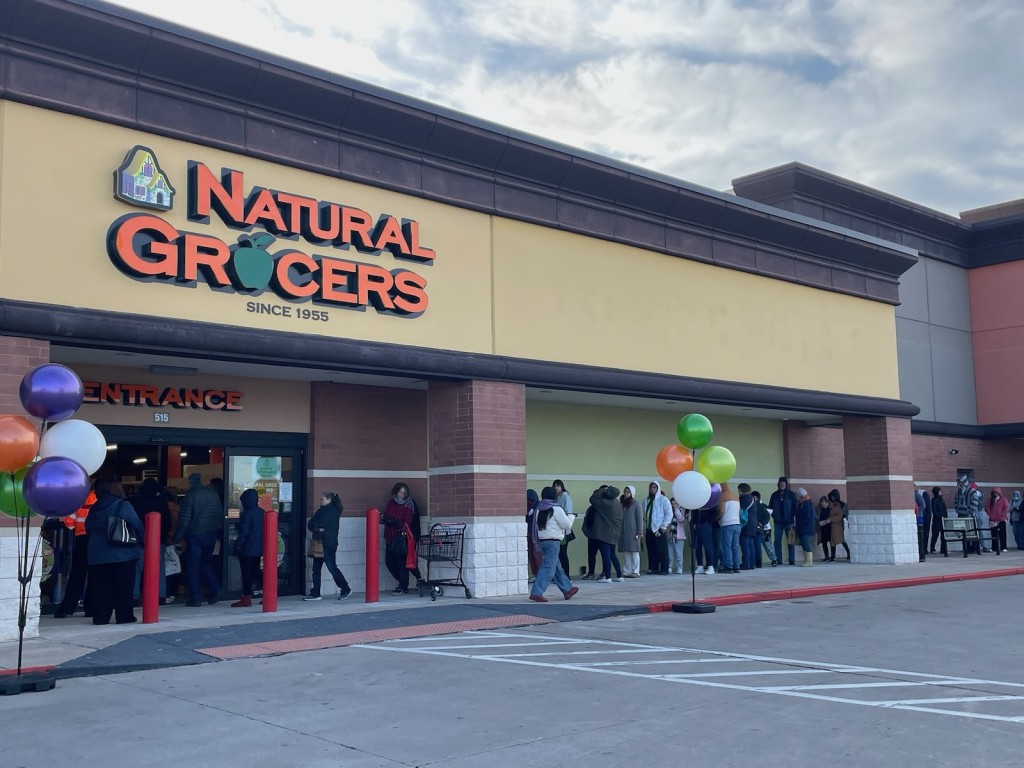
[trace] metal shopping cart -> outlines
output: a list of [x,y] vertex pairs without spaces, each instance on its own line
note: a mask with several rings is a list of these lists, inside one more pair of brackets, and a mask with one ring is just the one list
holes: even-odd
[[[418,558],[426,560],[426,579],[418,584],[419,594],[421,598],[429,591],[432,601],[444,594],[444,586],[463,586],[467,600],[473,597],[463,580],[463,548],[466,523],[438,523],[431,526],[429,534],[423,536],[416,542],[416,550]],[[439,567],[443,570],[442,574],[436,573]],[[448,578],[438,578],[447,574]]]

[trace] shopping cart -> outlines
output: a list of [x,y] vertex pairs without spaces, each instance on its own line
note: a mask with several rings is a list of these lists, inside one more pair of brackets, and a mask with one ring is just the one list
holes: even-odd
[[[438,523],[431,526],[429,534],[423,536],[416,542],[416,550],[418,558],[426,560],[426,579],[418,584],[419,596],[423,597],[429,591],[432,601],[444,594],[444,586],[459,586],[463,588],[467,599],[473,598],[470,590],[463,581],[463,548],[466,523]],[[449,578],[438,578],[437,570],[439,566],[448,573]]]

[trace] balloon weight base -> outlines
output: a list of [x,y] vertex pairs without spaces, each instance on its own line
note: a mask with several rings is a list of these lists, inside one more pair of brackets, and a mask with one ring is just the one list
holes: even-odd
[[42,692],[54,689],[56,684],[56,678],[45,674],[37,673],[30,673],[21,675],[0,675],[0,695],[16,695],[21,693]]
[[704,614],[716,612],[716,606],[710,603],[692,602],[685,602],[681,603],[673,603],[671,612],[689,614]]

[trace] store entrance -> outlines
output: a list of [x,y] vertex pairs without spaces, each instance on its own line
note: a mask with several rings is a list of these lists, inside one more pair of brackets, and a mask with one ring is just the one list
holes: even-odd
[[[241,508],[239,498],[243,491],[253,487],[259,492],[261,509],[278,511],[278,591],[282,596],[303,593],[302,545],[304,529],[303,479],[306,435],[272,433],[236,433],[195,430],[161,430],[158,436],[147,430],[98,425],[108,441],[108,457],[96,476],[120,479],[129,500],[140,493],[143,481],[152,477],[177,505],[184,499],[189,487],[188,476],[196,472],[221,497],[224,510],[222,537],[216,551],[222,579],[222,599],[240,596],[241,582],[237,557],[232,557]],[[168,579],[169,595],[184,587],[184,578]]]

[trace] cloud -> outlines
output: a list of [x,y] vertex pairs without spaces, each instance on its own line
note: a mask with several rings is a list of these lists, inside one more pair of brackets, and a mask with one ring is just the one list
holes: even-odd
[[730,179],[794,159],[949,213],[1023,196],[1024,158],[1018,131],[1024,117],[1019,81],[1024,66],[1024,6],[1015,0],[903,0],[884,4],[867,0],[733,0],[519,0],[501,5],[485,0],[380,0],[370,3],[347,0],[232,0],[208,1],[119,0],[122,4],[258,48],[532,133],[714,188],[728,188]]

